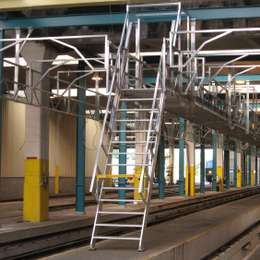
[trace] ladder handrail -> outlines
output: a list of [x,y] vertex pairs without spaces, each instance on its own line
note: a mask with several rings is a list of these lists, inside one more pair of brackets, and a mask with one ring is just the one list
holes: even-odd
[[113,100],[113,93],[114,89],[117,93],[118,91],[118,86],[114,83],[116,83],[116,77],[119,69],[120,72],[121,51],[122,53],[123,47],[124,37],[126,32],[128,20],[128,14],[126,14],[126,15],[123,27],[122,34],[120,42],[117,53],[117,57],[116,62],[114,67],[115,67],[112,78],[109,91],[108,99],[107,103],[105,116],[103,122],[102,130],[101,131],[99,144],[97,148],[97,150],[95,162],[93,170],[91,182],[90,187],[90,192],[93,192],[94,185],[96,180],[98,165],[99,160],[100,158],[100,154],[102,147],[106,126],[108,120],[108,116],[110,111],[109,109]]

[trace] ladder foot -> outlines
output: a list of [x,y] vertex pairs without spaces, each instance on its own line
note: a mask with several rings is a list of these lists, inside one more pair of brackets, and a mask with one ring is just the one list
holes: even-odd
[[138,252],[144,252],[144,248],[143,247],[139,247],[138,250]]
[[91,246],[87,249],[90,251],[95,251],[97,249],[95,247]]

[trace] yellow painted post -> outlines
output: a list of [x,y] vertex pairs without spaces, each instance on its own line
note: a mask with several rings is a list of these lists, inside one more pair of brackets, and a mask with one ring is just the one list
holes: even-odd
[[238,169],[237,172],[237,188],[241,188],[242,184],[242,176],[241,169]]
[[61,172],[60,167],[59,165],[56,165],[55,170],[55,178],[54,189],[54,193],[57,194],[59,193],[59,189],[60,175],[60,170]]
[[185,189],[186,187],[185,192],[187,196],[195,196],[195,149],[194,130],[193,125],[188,121],[187,120],[186,129],[186,133],[185,140],[186,138],[187,165],[186,170]]
[[224,180],[223,171],[223,167],[221,166],[217,166],[217,174],[219,189],[219,191],[224,191]]
[[36,222],[44,221],[48,219],[48,197],[49,193],[48,186],[48,178],[49,164],[48,160],[39,159],[35,158],[28,158],[25,160],[25,164],[24,191],[24,195],[23,216],[25,221]]
[[[140,180],[140,179],[142,168],[141,166],[137,166],[135,167],[134,182],[134,189],[135,187],[134,194],[134,200],[140,200],[142,199],[141,195],[138,191]],[[147,193],[148,181],[147,177],[147,173],[145,170],[144,182],[144,186],[145,190],[144,191],[144,198],[146,198]]]
[[[237,188],[241,188],[242,186],[242,169],[241,171],[242,167],[241,154],[240,150],[238,150],[237,155]],[[240,147],[238,144],[237,149],[240,149]]]

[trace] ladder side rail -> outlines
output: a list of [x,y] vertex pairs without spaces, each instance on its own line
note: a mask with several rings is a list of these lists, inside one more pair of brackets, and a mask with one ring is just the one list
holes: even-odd
[[[152,110],[150,114],[150,118],[149,123],[145,149],[144,162],[147,162],[149,145],[149,141],[151,133],[153,120],[156,103],[157,94],[160,83],[161,69],[161,64],[162,62],[160,58],[160,60],[159,67],[157,75],[155,89],[153,97]],[[142,167],[139,186],[138,192],[141,193],[143,192],[143,188],[144,178],[145,167]]]
[[128,15],[126,15],[125,21],[124,23],[122,35],[120,43],[117,54],[117,60],[115,65],[115,69],[113,73],[113,76],[111,82],[111,86],[109,92],[108,100],[107,103],[105,116],[103,122],[102,130],[101,131],[99,144],[97,150],[96,158],[93,170],[93,172],[90,187],[90,192],[93,192],[93,189],[95,184],[98,167],[98,163],[100,158],[100,153],[101,151],[104,138],[106,126],[108,119],[109,111],[111,103],[113,100],[113,92],[115,87],[117,89],[116,83],[116,79],[118,71],[117,67],[118,68],[120,64],[120,55],[123,44],[123,41],[126,30],[126,24],[128,19]]

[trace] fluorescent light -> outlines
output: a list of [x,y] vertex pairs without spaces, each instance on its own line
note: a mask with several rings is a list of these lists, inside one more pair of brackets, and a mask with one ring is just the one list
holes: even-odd
[[[14,67],[16,62],[16,59],[11,57],[9,58],[4,58],[4,67]],[[24,58],[22,57],[20,57],[19,60],[19,66],[27,66],[27,64]],[[13,63],[15,64],[12,64]]]
[[236,80],[236,84],[243,85],[241,84],[245,84],[245,81],[243,80]]
[[80,62],[79,61],[75,59],[75,58],[69,55],[58,55],[53,62],[52,65],[60,65],[64,63],[66,63],[63,65],[76,65]]

